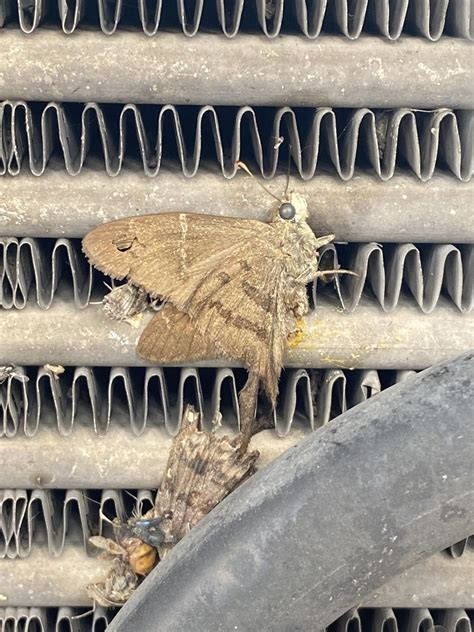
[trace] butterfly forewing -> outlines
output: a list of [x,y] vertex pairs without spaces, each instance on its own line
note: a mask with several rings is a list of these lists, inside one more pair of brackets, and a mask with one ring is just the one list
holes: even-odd
[[307,311],[305,284],[317,270],[316,250],[317,240],[306,222],[304,213],[298,221],[287,222],[277,216],[269,224],[258,221],[182,213],[137,216],[96,227],[84,240],[83,248],[91,263],[107,274],[118,279],[126,278],[152,296],[164,299],[168,305],[149,324],[140,338],[137,351],[141,357],[159,363],[225,358],[240,362],[260,380],[271,402],[275,404],[278,382],[282,366],[284,349],[298,317]]
[[245,220],[181,213],[171,213],[141,216],[123,219],[101,225],[89,233],[83,240],[83,249],[92,265],[111,277],[121,280],[126,278],[144,289],[152,296],[168,297],[171,291],[181,285],[189,279],[189,268],[202,266],[205,268],[207,260],[219,258],[242,243],[252,239],[265,239],[266,235],[272,232],[267,224],[254,220]]

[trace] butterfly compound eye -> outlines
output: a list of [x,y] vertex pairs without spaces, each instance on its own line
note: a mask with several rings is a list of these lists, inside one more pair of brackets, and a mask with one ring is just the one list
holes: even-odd
[[279,211],[279,215],[282,219],[287,220],[295,219],[294,218],[296,214],[296,210],[294,206],[290,203],[283,203],[280,207]]

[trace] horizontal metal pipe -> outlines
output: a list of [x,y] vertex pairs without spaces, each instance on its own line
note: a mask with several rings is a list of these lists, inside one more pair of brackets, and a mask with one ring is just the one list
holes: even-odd
[[[389,0],[379,0],[373,8],[366,3],[352,7],[347,0],[336,0],[331,4],[318,0],[309,11],[303,0],[293,0],[287,12],[284,0],[274,0],[270,10],[263,0],[252,1],[236,0],[227,11],[223,4],[215,2],[208,8],[205,0],[196,0],[190,12],[177,0],[170,0],[161,12],[162,3],[155,4],[156,11],[152,11],[145,0],[125,4],[120,2],[109,7],[107,0],[95,0],[95,12],[89,11],[88,0],[77,0],[72,4],[61,4],[61,0],[30,0],[26,2],[6,2],[6,9],[0,15],[0,26],[13,24],[28,33],[42,27],[61,29],[66,33],[72,33],[84,27],[111,35],[118,30],[139,29],[147,35],[160,37],[164,30],[178,30],[191,37],[200,30],[207,30],[221,33],[227,37],[234,37],[251,29],[268,37],[274,37],[290,30],[312,39],[329,29],[354,40],[365,32],[374,32],[395,41],[408,32],[435,41],[448,32],[459,37],[472,38],[471,23],[469,19],[469,0],[448,1],[435,9],[425,0],[408,0],[401,6],[391,4]],[[55,3],[59,11],[53,10]]]
[[[132,97],[136,103],[154,103],[236,105],[247,104],[307,106],[332,105],[336,107],[472,107],[474,82],[470,43],[459,39],[443,38],[434,45],[428,41],[413,37],[402,38],[395,44],[377,37],[366,36],[352,42],[337,36],[322,36],[315,42],[293,35],[282,36],[275,40],[243,33],[233,41],[214,34],[197,34],[191,41],[176,33],[161,33],[158,40],[151,40],[136,32],[119,32],[109,38],[99,33],[81,32],[73,36],[46,29],[26,35],[17,30],[2,32],[2,54],[0,58],[0,91],[3,98],[34,100],[125,102]],[[387,89],[388,81],[394,89]]]
[[[474,337],[474,317],[464,315],[442,299],[432,314],[424,314],[411,302],[402,299],[394,312],[384,313],[373,300],[363,297],[357,309],[351,313],[342,311],[337,305],[321,300],[317,308],[307,316],[300,343],[287,354],[285,366],[321,368],[423,369],[437,362],[452,358],[471,348]],[[127,323],[112,321],[97,304],[80,311],[59,294],[50,309],[44,310],[32,304],[24,310],[0,310],[0,364],[41,365],[45,364],[107,366],[147,365],[135,353],[136,344],[143,327],[150,318],[150,314],[145,315],[142,326],[137,331]],[[196,366],[228,366],[230,362],[213,360],[194,364]]]
[[[46,488],[50,489],[65,488],[85,489],[102,488],[157,488],[165,469],[172,438],[164,428],[149,428],[138,438],[124,428],[110,428],[106,436],[99,436],[90,428],[78,426],[70,437],[62,437],[57,431],[44,429],[33,439],[22,436],[0,441],[0,488]],[[299,428],[291,431],[287,436],[279,438],[274,431],[266,430],[253,437],[250,448],[260,450],[258,465],[260,469],[298,443],[310,430]]]
[[[120,177],[112,178],[103,171],[87,168],[74,178],[64,176],[64,170],[48,170],[41,178],[25,173],[20,178],[0,177],[0,236],[16,236],[81,237],[98,224],[131,215],[182,211],[266,220],[274,202],[253,180],[243,174],[228,181],[219,174],[202,172],[190,179],[175,171],[164,171],[152,181],[139,170],[124,170]],[[308,199],[310,210],[310,224],[317,234],[334,233],[341,241],[414,242],[437,242],[468,243],[474,241],[474,224],[472,220],[472,200],[474,196],[474,180],[466,184],[446,175],[437,175],[425,183],[412,176],[399,174],[386,182],[360,172],[348,182],[326,175],[318,176],[308,181],[292,179],[290,185]],[[281,195],[286,185],[286,176],[281,175],[264,184],[276,195]]]
[[33,606],[58,607],[67,605],[86,606],[92,605],[86,593],[86,586],[91,583],[102,580],[110,567],[111,562],[88,556],[81,546],[70,544],[62,555],[56,558],[49,556],[46,547],[37,546],[27,558],[5,559],[0,560],[0,595],[2,606]]
[[[3,607],[14,606],[90,606],[91,602],[85,591],[85,587],[90,583],[103,580],[110,566],[110,562],[87,556],[81,546],[69,545],[61,556],[54,558],[50,557],[45,549],[39,546],[25,559],[0,559],[0,595]],[[441,553],[418,564],[402,574],[364,601],[363,607],[387,607],[470,608],[474,607],[474,554],[467,554],[456,560],[449,559],[446,555]]]

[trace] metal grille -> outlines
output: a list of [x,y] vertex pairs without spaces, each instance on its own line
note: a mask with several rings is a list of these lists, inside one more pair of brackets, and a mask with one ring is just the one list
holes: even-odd
[[[335,232],[339,241],[323,250],[321,266],[350,268],[359,275],[307,288],[312,298],[307,345],[288,354],[275,417],[275,429],[259,433],[251,443],[260,450],[262,467],[335,416],[435,362],[453,356],[473,346],[473,158],[472,6],[469,0],[355,0],[317,1],[287,0],[168,2],[0,0],[0,237],[0,364],[16,367],[0,385],[0,595],[0,630],[103,630],[115,613],[99,608],[85,619],[73,619],[89,603],[83,587],[106,573],[107,565],[92,556],[86,539],[92,533],[109,533],[98,509],[111,518],[150,507],[186,402],[195,403],[208,425],[216,410],[223,413],[223,431],[237,432],[239,421],[237,394],[246,377],[243,369],[216,361],[209,366],[148,367],[135,356],[138,329],[105,319],[99,305],[109,280],[87,266],[78,240],[97,223],[140,213],[184,211],[266,219],[271,202],[252,180],[236,170],[235,162],[243,159],[276,195],[284,189],[289,167],[292,183],[310,202],[310,223],[318,234]],[[470,632],[473,628],[473,541],[467,537],[400,577],[333,624],[328,632],[428,632]],[[64,365],[65,372],[57,376],[48,365]]]
[[470,132],[473,124],[473,111],[441,109],[430,112],[404,109],[375,111],[365,108],[354,111],[325,108],[283,109],[219,108],[208,106],[198,108],[166,106],[162,107],[127,105],[118,108],[89,103],[84,106],[51,103],[33,107],[25,102],[6,102],[0,103],[0,119],[3,135],[3,151],[0,155],[0,172],[17,175],[27,166],[35,176],[44,174],[52,153],[59,154],[69,175],[78,175],[87,160],[94,156],[103,164],[108,175],[117,176],[125,166],[127,159],[139,165],[147,176],[157,177],[163,162],[177,163],[185,176],[193,177],[206,159],[230,179],[237,172],[236,161],[242,160],[255,164],[265,178],[273,178],[282,162],[279,138],[285,138],[291,147],[291,158],[298,175],[306,181],[328,168],[344,180],[352,179],[356,167],[365,167],[383,180],[391,179],[398,167],[408,168],[423,181],[430,179],[437,167],[444,167],[462,181],[470,180],[474,166]]
[[134,4],[119,0],[112,3],[101,0],[90,2],[84,1],[48,3],[44,0],[5,0],[0,16],[0,26],[17,22],[25,33],[30,33],[44,23],[59,25],[65,33],[71,33],[85,24],[100,28],[105,34],[112,34],[118,29],[125,27],[141,28],[146,35],[156,35],[160,28],[180,28],[185,35],[191,36],[201,29],[219,29],[228,37],[234,37],[239,31],[257,27],[268,37],[274,37],[285,30],[297,28],[307,38],[317,38],[321,32],[335,30],[349,38],[356,39],[364,32],[375,29],[385,37],[395,40],[404,32],[414,32],[435,41],[445,34],[468,38],[472,37],[470,8],[468,0],[449,0],[433,5],[427,0],[391,3],[387,0],[374,1],[362,0],[351,3],[346,0],[338,0],[334,3],[318,0],[309,6],[301,0],[294,2],[258,0],[255,4],[241,0],[226,4],[221,0],[206,3],[202,0],[190,5],[183,0],[167,3],[157,0],[151,3],[141,0]]
[[[44,427],[55,427],[61,436],[68,436],[75,431],[76,426],[93,428],[96,434],[105,434],[111,426],[126,427],[133,435],[141,435],[147,428],[164,427],[172,436],[179,431],[181,418],[186,403],[192,403],[209,420],[220,411],[227,429],[237,431],[239,417],[238,390],[244,382],[243,371],[228,368],[214,369],[183,368],[179,369],[116,367],[97,369],[89,367],[69,367],[59,380],[47,367],[16,367],[16,375],[0,386],[3,415],[3,427],[0,434],[7,437],[22,436],[33,437]],[[338,414],[410,375],[411,371],[385,371],[367,370],[359,371],[290,369],[283,376],[275,422],[278,434],[283,436],[289,433],[293,424],[303,424],[308,430],[324,425]]]
[[[403,612],[387,608],[375,610],[365,609],[353,610],[331,626],[330,632],[384,632],[388,629],[392,632],[420,632],[436,625],[443,626],[444,632],[472,632],[474,622],[472,616],[463,609],[448,610],[442,613],[425,609],[414,609]],[[0,608],[0,632],[22,632],[33,629],[39,632],[80,632],[85,631],[102,632],[112,618],[111,614],[99,606],[94,613],[83,619],[73,619],[79,614],[84,613],[83,609],[63,607],[59,608]]]
[[[413,244],[386,244],[382,247],[374,242],[365,244],[327,246],[321,250],[321,267],[328,269],[343,267],[353,270],[358,276],[348,277],[327,289],[346,310],[353,311],[357,306],[364,291],[374,296],[382,309],[389,312],[396,308],[402,293],[413,299],[425,314],[432,312],[443,293],[461,312],[471,311],[473,302],[473,292],[472,263],[474,252],[472,245],[457,247],[451,244],[428,244],[418,247]],[[4,308],[24,308],[32,297],[41,308],[50,308],[60,287],[72,294],[75,306],[82,308],[99,299],[108,291],[101,275],[88,266],[77,242],[65,239],[55,241],[26,238],[20,240],[12,238],[0,240],[0,258],[3,254],[2,275],[0,279],[0,306]],[[311,289],[315,303],[321,288],[315,281]],[[111,280],[107,279],[109,287]]]
[[[115,490],[111,489],[97,490],[33,490],[18,489],[3,491],[0,497],[0,523],[4,540],[0,544],[0,558],[25,558],[37,549],[42,549],[46,545],[49,556],[57,557],[64,553],[67,546],[81,544],[87,554],[92,554],[93,548],[88,542],[88,537],[96,533],[112,536],[111,529],[99,516],[99,510],[111,519],[117,517],[124,521],[133,510],[144,513],[153,507],[154,495],[153,490]],[[474,538],[466,538],[447,549],[452,558],[458,558],[465,554],[470,558]],[[164,455],[157,455],[157,462],[164,465],[166,460]]]

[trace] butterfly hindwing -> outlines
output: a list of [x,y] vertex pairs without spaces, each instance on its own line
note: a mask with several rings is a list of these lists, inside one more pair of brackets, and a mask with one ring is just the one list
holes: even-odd
[[147,360],[161,364],[168,364],[209,359],[220,357],[219,353],[209,339],[205,339],[196,328],[193,322],[187,314],[178,310],[171,304],[167,303],[153,318],[148,324],[141,335],[137,347],[137,352],[139,356]]

